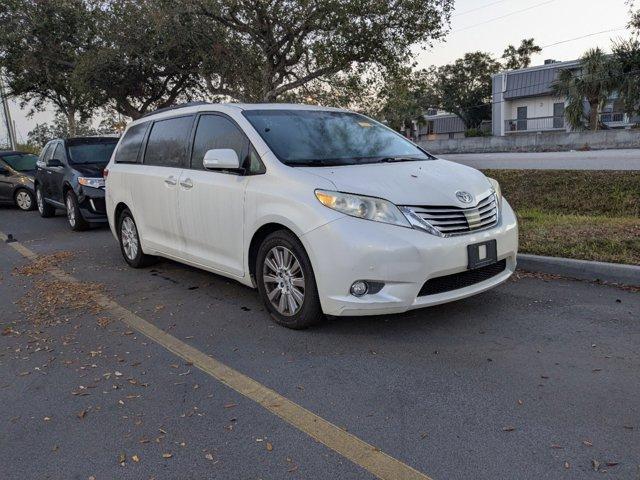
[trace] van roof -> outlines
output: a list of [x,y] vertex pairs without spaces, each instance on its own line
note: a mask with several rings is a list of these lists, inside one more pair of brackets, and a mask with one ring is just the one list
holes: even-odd
[[157,110],[146,114],[139,119],[131,123],[137,123],[151,118],[157,115],[161,115],[164,117],[169,117],[176,114],[193,113],[203,111],[217,111],[222,108],[224,109],[251,110],[307,110],[330,111],[346,111],[340,108],[313,105],[285,103],[219,103],[197,102],[191,102],[185,104],[177,105]]

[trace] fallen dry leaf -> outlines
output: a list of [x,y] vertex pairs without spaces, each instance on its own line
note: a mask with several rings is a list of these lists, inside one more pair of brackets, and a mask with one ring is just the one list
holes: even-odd
[[139,456],[136,454],[134,454],[131,458],[133,462],[134,462],[138,463],[140,460]]
[[162,454],[162,457],[166,459],[171,458],[173,455],[170,453],[167,452]]
[[504,428],[503,426],[503,431],[507,432],[511,432],[516,430],[516,428],[512,426],[505,426]]
[[125,466],[124,465],[126,461],[126,454],[123,452],[118,455],[118,463],[123,466]]
[[267,441],[266,446],[267,451],[271,452],[273,450],[273,446],[269,441],[268,443]]

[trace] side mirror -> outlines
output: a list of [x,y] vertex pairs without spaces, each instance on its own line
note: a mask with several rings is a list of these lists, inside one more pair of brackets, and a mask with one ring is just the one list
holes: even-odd
[[203,161],[204,168],[210,170],[236,170],[240,169],[240,162],[237,153],[231,149],[213,149],[206,152]]
[[46,165],[49,167],[62,167],[64,166],[61,160],[54,158],[47,160]]

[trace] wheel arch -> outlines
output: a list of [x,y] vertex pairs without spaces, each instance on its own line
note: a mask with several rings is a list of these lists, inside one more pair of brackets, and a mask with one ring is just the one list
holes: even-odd
[[115,230],[117,231],[121,214],[126,209],[131,210],[125,202],[119,202],[114,210],[114,216],[113,218]]
[[282,223],[274,222],[270,222],[263,225],[255,231],[251,239],[249,246],[247,259],[249,275],[252,282],[256,287],[255,277],[256,271],[256,263],[258,251],[263,241],[272,233],[280,230],[284,230],[289,232],[300,240],[300,237],[291,229]]

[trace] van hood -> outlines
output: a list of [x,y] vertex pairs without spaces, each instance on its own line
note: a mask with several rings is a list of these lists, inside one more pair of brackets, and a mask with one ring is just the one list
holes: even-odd
[[[367,164],[330,167],[297,167],[333,182],[337,191],[377,197],[389,200],[397,205],[416,205],[469,207],[488,194],[492,187],[486,177],[479,171],[466,166],[445,160],[438,159],[425,161]],[[472,204],[463,204],[456,196],[457,191],[463,191],[471,194],[475,200]]]

